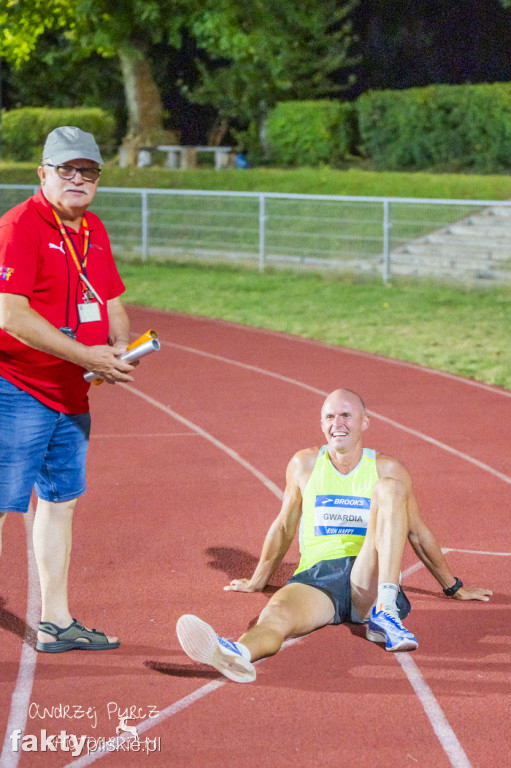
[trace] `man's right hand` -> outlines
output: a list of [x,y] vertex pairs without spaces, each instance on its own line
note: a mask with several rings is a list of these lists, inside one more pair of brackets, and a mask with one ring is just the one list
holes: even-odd
[[224,591],[230,591],[251,592],[260,591],[251,585],[251,579],[245,578],[240,579],[235,579],[231,580],[230,584],[224,587]]
[[118,356],[126,351],[125,347],[102,345],[98,345],[87,348],[85,360],[82,364],[87,370],[92,372],[108,383],[113,384],[123,382],[131,382],[134,378],[129,374],[134,370],[136,366],[121,360]]

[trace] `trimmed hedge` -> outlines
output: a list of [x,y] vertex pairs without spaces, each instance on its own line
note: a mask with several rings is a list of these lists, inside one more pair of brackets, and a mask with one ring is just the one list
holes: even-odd
[[269,150],[269,161],[275,164],[286,166],[314,166],[322,163],[329,164],[351,155],[354,142],[356,119],[355,107],[351,104],[343,104],[337,101],[320,101],[291,101],[279,103],[270,112],[265,124],[265,129]]
[[116,125],[114,117],[101,108],[65,108],[58,109],[26,107],[5,112],[2,117],[2,156],[21,161],[33,161],[39,163],[42,158],[42,151],[46,137],[50,131],[57,127],[67,125],[75,126],[85,131],[93,133],[100,148],[108,154],[115,148],[116,141],[115,137]]
[[380,170],[418,169],[469,170],[488,173],[502,171],[511,168],[511,83],[451,86],[439,85],[396,91],[389,90],[366,92],[359,97],[356,103],[362,153],[369,157]]

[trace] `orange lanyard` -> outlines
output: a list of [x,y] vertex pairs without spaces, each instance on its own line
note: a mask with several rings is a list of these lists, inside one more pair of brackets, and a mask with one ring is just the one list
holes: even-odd
[[66,228],[57,212],[52,208],[56,222],[64,242],[68,250],[72,257],[80,277],[83,278],[86,265],[90,239],[90,233],[85,216],[84,215],[81,222],[84,232],[83,258],[81,264],[75,247],[70,237]]
[[83,260],[80,262],[79,256],[66,228],[57,212],[52,208],[55,220],[68,251],[71,255],[81,280],[87,290],[97,299],[100,304],[104,304],[100,297],[94,289],[88,279],[85,272],[90,241],[90,231],[85,216],[82,217],[81,224],[84,231]]

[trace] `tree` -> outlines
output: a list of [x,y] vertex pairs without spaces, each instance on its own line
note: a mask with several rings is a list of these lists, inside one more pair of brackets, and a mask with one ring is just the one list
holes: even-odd
[[4,68],[4,108],[11,109],[24,106],[66,108],[85,106],[102,108],[113,113],[120,130],[123,131],[127,120],[121,73],[116,59],[106,59],[94,53],[85,59],[67,39],[64,33],[57,31],[46,31],[39,39],[37,45],[37,60],[34,56],[17,67],[11,66]]
[[215,106],[221,119],[232,120],[245,127],[249,123],[258,123],[261,137],[268,109],[283,100],[320,98],[341,91],[341,72],[355,63],[348,55],[353,38],[349,14],[357,5],[356,1],[340,3],[336,0],[301,0],[300,4],[293,0],[253,0],[247,4],[228,0],[215,0],[214,9],[197,18],[194,25],[194,35],[209,55],[208,61],[199,62],[200,77],[198,86],[186,89],[191,99]]
[[0,0],[0,52],[7,60],[17,64],[31,57],[36,50],[38,39],[47,30],[65,30],[67,36],[81,51],[84,58],[95,51],[104,57],[117,56],[122,73],[128,114],[128,133],[124,140],[125,147],[134,150],[142,145],[160,143],[166,138],[163,128],[163,109],[159,92],[152,74],[148,51],[152,43],[165,40],[171,45],[179,45],[181,28],[191,13],[200,4],[194,0],[117,0],[114,5],[106,0]]
[[[345,64],[350,28],[342,21],[357,0],[348,0],[339,12],[335,0],[303,0],[298,4],[292,0],[177,0],[87,0],[0,0],[0,55],[16,65],[37,54],[37,42],[46,30],[61,30],[85,57],[94,52],[106,57],[117,57],[122,72],[128,117],[128,132],[123,143],[128,149],[160,143],[164,140],[162,99],[155,81],[150,55],[151,47],[162,42],[178,49],[185,31],[206,55],[215,59],[217,71],[209,77],[209,69],[203,65],[204,89],[198,98],[215,100],[222,114],[249,116],[272,104],[278,96],[293,98],[306,89],[308,97],[324,93],[331,73]],[[223,97],[229,103],[223,108],[218,88],[227,91]]]

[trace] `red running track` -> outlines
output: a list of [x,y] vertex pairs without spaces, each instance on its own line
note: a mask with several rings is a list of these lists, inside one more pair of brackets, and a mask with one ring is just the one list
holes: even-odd
[[[509,629],[511,535],[507,524],[511,478],[508,426],[511,420],[511,392],[399,362],[267,331],[186,316],[130,307],[134,336],[155,327],[163,349],[142,362],[132,386],[92,388],[93,434],[90,451],[87,494],[77,507],[70,579],[71,612],[87,624],[121,636],[120,650],[103,653],[36,654],[31,644],[38,617],[38,586],[27,532],[31,516],[10,515],[4,527],[4,551],[0,565],[0,704],[2,731],[1,768],[84,766],[168,768],[309,768],[317,764],[327,768],[360,767],[481,768],[509,764],[507,738],[510,704],[511,637]],[[447,553],[454,572],[470,584],[495,590],[490,604],[449,601],[407,546],[403,562],[404,582],[414,607],[408,623],[421,643],[414,654],[389,654],[365,640],[358,627],[328,627],[288,645],[276,657],[258,662],[256,683],[239,686],[190,661],[181,650],[173,630],[181,613],[197,613],[224,635],[235,638],[258,615],[269,595],[224,592],[222,588],[234,576],[250,575],[269,524],[278,511],[286,464],[296,450],[320,442],[319,411],[325,394],[341,385],[363,394],[373,418],[366,444],[400,457],[412,472],[423,515]],[[89,749],[113,739],[122,713],[132,715],[140,740],[139,752],[133,739],[89,754]],[[294,545],[272,584],[281,586],[298,561]],[[82,744],[54,738],[62,733],[91,740]],[[17,730],[24,735],[19,751],[12,750]]]

